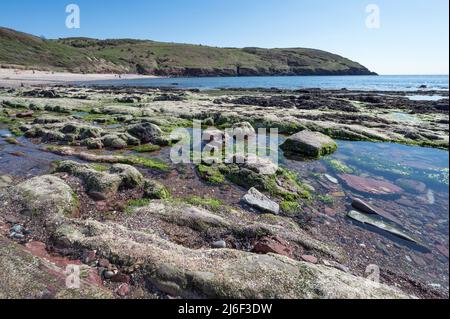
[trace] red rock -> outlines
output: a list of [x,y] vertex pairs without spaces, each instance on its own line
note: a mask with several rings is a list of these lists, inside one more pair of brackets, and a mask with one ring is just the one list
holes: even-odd
[[33,255],[47,260],[48,261],[53,263],[59,267],[64,268],[69,265],[82,265],[82,263],[78,260],[72,260],[68,258],[60,256],[54,256],[49,254],[46,249],[46,244],[41,242],[35,241],[30,241],[32,242],[28,242],[25,246],[28,251]]
[[441,254],[448,258],[449,258],[449,249],[446,247],[442,245],[437,245],[436,247]]
[[339,176],[347,185],[349,187],[357,191],[373,195],[397,195],[402,193],[403,189],[389,182],[368,178],[347,174],[340,174]]
[[130,288],[128,284],[126,283],[125,283],[121,285],[120,286],[116,291],[116,292],[119,296],[124,297],[128,295],[130,291]]
[[337,214],[338,213],[334,210],[328,207],[327,206],[324,210],[325,214],[331,217],[335,217]]
[[305,261],[310,263],[317,264],[318,260],[315,256],[309,255],[304,255],[300,257]]
[[129,276],[125,274],[115,274],[110,280],[111,282],[120,283],[130,283],[130,276]]
[[262,254],[273,253],[290,257],[292,256],[293,250],[290,246],[288,242],[278,237],[264,237],[259,240],[253,248],[253,252]]
[[83,252],[83,261],[85,264],[89,264],[96,260],[97,259],[96,252],[96,251],[91,250],[87,250]]
[[110,264],[110,262],[106,259],[100,259],[98,263],[99,267],[105,268],[109,268]]
[[15,116],[19,118],[21,118],[30,117],[34,115],[34,111],[30,110],[28,111],[16,114]]
[[108,207],[108,205],[106,201],[99,201],[95,203],[96,207],[96,208],[99,212],[103,212],[107,211]]
[[427,262],[421,257],[415,254],[412,254],[411,257],[412,260],[418,265],[423,267],[427,265]]

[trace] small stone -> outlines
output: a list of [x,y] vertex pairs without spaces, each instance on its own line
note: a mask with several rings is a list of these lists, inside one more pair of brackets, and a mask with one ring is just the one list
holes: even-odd
[[11,232],[19,233],[23,233],[24,229],[24,227],[20,225],[15,225],[11,228]]
[[119,296],[123,297],[127,296],[130,292],[130,288],[128,284],[127,283],[123,283],[125,284],[120,285],[116,292]]
[[419,256],[414,254],[414,255],[411,256],[412,260],[418,265],[422,267],[425,267],[427,264],[425,260]]
[[243,202],[259,210],[277,215],[279,214],[280,209],[279,205],[268,198],[268,197],[261,193],[255,188],[251,188],[246,195],[242,198]]
[[98,263],[98,266],[104,268],[109,268],[110,264],[110,262],[106,259],[102,258],[104,259],[100,259]]
[[346,194],[343,192],[334,192],[330,194],[332,195],[330,196],[337,197],[346,197]]
[[107,196],[104,194],[100,192],[97,192],[93,191],[88,193],[89,197],[91,197],[93,200],[98,201],[103,201],[107,200]]
[[410,256],[406,255],[405,258],[407,261],[411,263],[412,262],[413,262],[412,258]]
[[212,243],[212,247],[216,249],[223,249],[227,247],[227,245],[225,241],[221,240],[219,241],[215,241],[217,242]]
[[290,247],[289,243],[283,239],[275,236],[271,237],[263,237],[256,243],[254,247],[253,252],[261,254],[275,253],[276,254],[283,255],[289,257],[292,255],[293,251],[292,247]]
[[331,217],[335,217],[337,214],[337,213],[334,209],[327,207],[324,210],[325,214]]
[[318,260],[315,256],[309,255],[302,255],[301,258],[305,261],[313,264],[317,264]]
[[325,174],[324,177],[329,181],[334,184],[339,184],[338,180],[335,178],[327,174]]
[[125,274],[119,273],[121,274],[116,274],[110,278],[111,282],[120,283],[130,283],[130,276],[129,276]]
[[85,264],[90,264],[94,261],[96,260],[96,251],[90,250],[85,250],[83,253],[82,259]]
[[446,257],[447,258],[449,258],[449,250],[448,248],[444,246],[439,244],[439,245],[436,246],[436,247],[440,253]]
[[10,236],[16,239],[20,239],[19,240],[26,238],[24,237],[26,236],[20,233],[12,233],[12,236]]
[[115,274],[114,273],[113,271],[109,270],[105,270],[102,274],[105,279],[109,279],[113,278]]

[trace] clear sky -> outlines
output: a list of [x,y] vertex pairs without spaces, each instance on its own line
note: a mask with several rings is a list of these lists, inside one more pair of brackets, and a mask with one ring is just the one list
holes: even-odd
[[[82,36],[98,38],[135,38],[230,47],[256,46],[261,47],[307,47],[321,49],[336,53],[357,61],[380,74],[449,74],[449,0],[443,0],[164,0],[1,0],[0,5],[0,25],[22,31],[51,38]],[[81,29],[67,29],[65,25],[66,16],[65,7],[71,3],[79,4],[81,14]],[[376,4],[380,9],[380,29],[366,28],[366,8],[367,4]]]

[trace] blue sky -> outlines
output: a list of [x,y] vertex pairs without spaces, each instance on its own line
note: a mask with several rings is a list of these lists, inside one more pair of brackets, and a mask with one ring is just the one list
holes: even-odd
[[[449,74],[449,0],[238,0],[44,0],[2,0],[0,4],[0,25],[50,38],[81,36],[100,38],[135,38],[209,45],[225,47],[243,47],[247,46],[272,47],[306,47],[322,49],[336,53],[357,61],[381,74]],[[81,29],[66,29],[65,24],[66,17],[65,6],[71,3],[79,4],[81,12]],[[380,29],[370,29],[366,27],[366,6],[372,3],[380,7]]]

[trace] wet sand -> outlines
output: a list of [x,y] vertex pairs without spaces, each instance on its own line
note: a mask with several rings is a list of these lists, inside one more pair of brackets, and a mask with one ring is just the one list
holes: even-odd
[[39,86],[65,84],[75,82],[86,81],[109,80],[129,80],[134,79],[157,78],[154,76],[149,76],[134,74],[80,74],[59,72],[26,70],[10,69],[0,69],[0,86],[3,87]]

